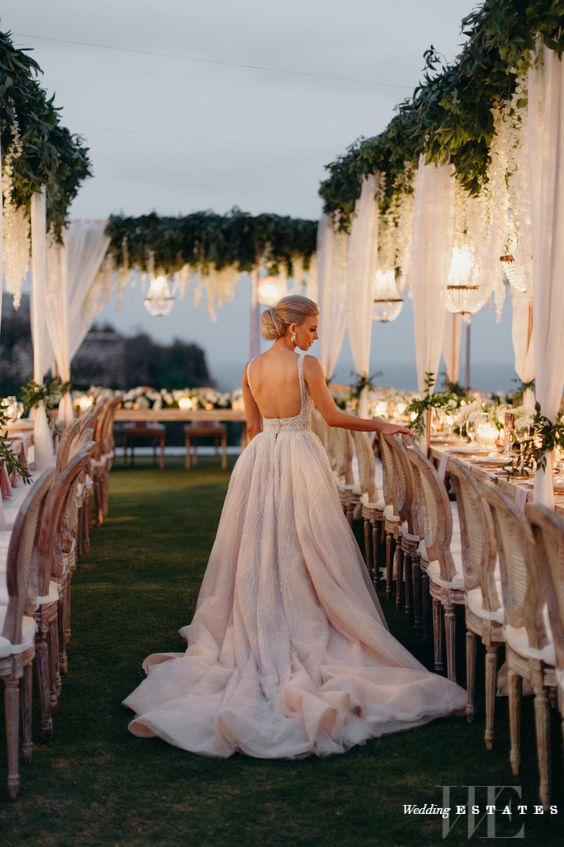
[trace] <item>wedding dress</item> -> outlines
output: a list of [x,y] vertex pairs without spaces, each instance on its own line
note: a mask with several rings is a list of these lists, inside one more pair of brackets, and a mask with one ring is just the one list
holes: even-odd
[[318,437],[310,431],[311,402],[303,374],[303,356],[296,357],[302,408],[297,416],[278,419],[263,418],[262,431],[249,442],[234,466],[217,532],[191,624],[179,630],[189,645],[185,653],[151,654],[144,662],[147,677],[122,703],[137,714],[128,727],[135,736],[158,736],[176,747],[202,754],[226,758],[237,751],[258,758],[282,758],[340,753],[371,738],[424,723],[465,708],[465,692],[453,682],[429,672],[390,634],[354,535],[342,511],[326,453]]

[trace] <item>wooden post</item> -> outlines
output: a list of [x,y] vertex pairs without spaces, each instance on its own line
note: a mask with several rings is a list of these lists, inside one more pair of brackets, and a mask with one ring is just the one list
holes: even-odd
[[466,328],[466,342],[465,383],[465,388],[467,392],[470,390],[470,363],[471,341],[471,324],[469,321]]
[[432,418],[432,409],[428,407],[425,411],[425,453],[428,458],[430,451],[431,430]]

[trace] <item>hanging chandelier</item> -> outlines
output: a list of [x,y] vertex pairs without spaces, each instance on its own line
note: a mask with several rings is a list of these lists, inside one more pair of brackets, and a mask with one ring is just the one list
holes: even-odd
[[258,301],[263,305],[267,307],[273,307],[280,299],[286,295],[287,291],[286,284],[282,277],[273,275],[266,275],[258,279],[258,289],[257,293]]
[[374,287],[373,310],[373,320],[380,322],[389,322],[395,320],[399,315],[403,306],[403,299],[398,294],[394,270],[384,271],[377,270],[375,276]]
[[483,302],[479,285],[472,282],[472,274],[474,262],[473,252],[469,246],[465,245],[455,246],[452,253],[446,289],[446,297],[445,304],[448,312],[461,314],[466,323],[470,322],[471,316],[482,308]]
[[170,289],[167,277],[163,275],[160,275],[155,277],[151,277],[148,290],[144,300],[144,304],[148,312],[153,316],[165,316],[169,314],[172,308],[175,299]]
[[527,292],[527,286],[521,269],[519,264],[511,253],[508,253],[500,257],[504,272],[509,283],[516,291],[523,293]]

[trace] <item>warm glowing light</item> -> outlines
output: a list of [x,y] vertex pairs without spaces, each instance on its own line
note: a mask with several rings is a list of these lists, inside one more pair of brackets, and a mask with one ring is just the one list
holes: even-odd
[[188,397],[181,397],[178,401],[179,408],[185,410],[189,410],[193,408],[193,402],[192,398]]
[[259,279],[258,286],[258,299],[261,304],[268,307],[273,307],[287,292],[286,285],[284,281],[280,276],[268,275]]
[[378,270],[375,275],[374,286],[373,309],[373,319],[379,322],[389,322],[395,320],[400,314],[403,304],[403,299],[399,297],[395,277],[395,273],[393,270],[385,271]]
[[474,263],[473,253],[468,244],[458,245],[453,248],[448,276],[448,281],[446,293],[446,307],[449,312],[462,314],[466,322],[470,321],[470,316],[478,311],[484,305],[479,286],[471,281]]
[[174,297],[170,290],[169,282],[166,276],[161,275],[156,277],[151,278],[148,291],[144,300],[144,304],[148,312],[154,316],[164,316],[169,314],[172,308],[174,301]]
[[500,257],[500,262],[502,263],[504,272],[510,285],[517,291],[524,293],[527,291],[527,285],[520,267],[512,254],[509,253]]

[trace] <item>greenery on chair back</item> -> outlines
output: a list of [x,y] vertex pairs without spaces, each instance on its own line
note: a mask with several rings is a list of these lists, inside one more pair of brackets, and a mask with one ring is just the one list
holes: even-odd
[[0,403],[0,464],[4,464],[9,475],[15,472],[22,481],[27,484],[31,483],[31,475],[27,467],[13,452],[12,447],[6,428],[9,422],[5,406]]

